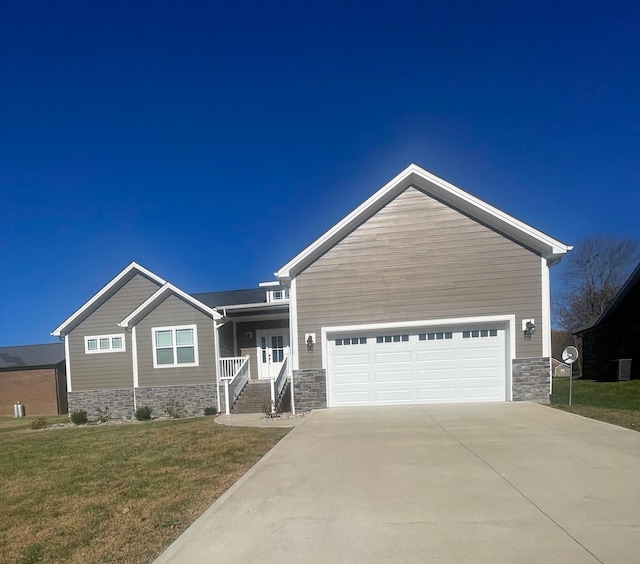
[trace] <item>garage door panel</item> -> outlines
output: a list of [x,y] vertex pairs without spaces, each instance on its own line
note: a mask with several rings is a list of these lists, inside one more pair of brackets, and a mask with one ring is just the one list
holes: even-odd
[[400,352],[391,351],[387,352],[378,352],[374,353],[374,361],[376,365],[381,364],[392,364],[405,363],[409,364],[412,362],[412,358],[411,351],[404,351]]
[[390,382],[412,382],[412,371],[409,370],[405,371],[376,371],[374,374],[374,382],[383,384]]
[[335,360],[337,366],[351,366],[355,365],[368,366],[370,365],[370,359],[369,354],[353,354],[351,355],[341,355],[336,357]]
[[380,403],[403,402],[413,402],[413,394],[411,389],[397,390],[392,390],[378,389],[375,393],[376,402]]
[[417,381],[422,382],[429,381],[436,382],[440,380],[451,381],[455,381],[456,375],[456,371],[454,367],[447,369],[419,370],[417,372]]
[[[357,331],[328,339],[328,370],[329,402],[331,406],[384,405],[415,403],[440,403],[486,401],[504,401],[506,393],[506,333],[503,327],[480,323],[477,327],[443,327],[406,330],[386,330],[382,333]],[[357,339],[358,346],[337,346],[335,342],[352,343]],[[399,341],[395,340],[395,333],[401,336]]]
[[472,360],[486,358],[495,358],[499,355],[502,348],[495,346],[489,347],[474,347],[473,349],[469,349],[463,348],[461,351],[461,358],[464,360]]
[[442,387],[444,388],[428,389],[421,389],[417,390],[417,399],[425,403],[430,401],[451,402],[455,400],[456,395],[456,391],[455,387]]
[[418,350],[416,354],[418,362],[432,362],[440,360],[444,361],[448,360],[455,361],[456,357],[456,349],[435,349],[433,350]]
[[343,372],[339,374],[339,379],[335,381],[336,386],[344,385],[370,383],[370,371],[362,371],[360,372]]
[[351,405],[361,404],[362,405],[369,405],[372,403],[372,399],[371,394],[367,391],[353,391],[349,392],[337,392],[336,397],[338,404]]

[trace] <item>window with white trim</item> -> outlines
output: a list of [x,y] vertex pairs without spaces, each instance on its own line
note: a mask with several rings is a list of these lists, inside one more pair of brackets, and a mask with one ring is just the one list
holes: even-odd
[[124,334],[115,334],[113,335],[87,336],[84,337],[85,349],[85,354],[90,354],[114,352],[126,352],[125,338]]
[[280,288],[282,289],[271,290],[267,292],[268,303],[275,302],[289,299],[289,289],[285,288]]
[[196,325],[190,325],[186,326],[160,327],[152,329],[153,347],[153,356],[154,368],[196,366],[198,365],[197,329]]

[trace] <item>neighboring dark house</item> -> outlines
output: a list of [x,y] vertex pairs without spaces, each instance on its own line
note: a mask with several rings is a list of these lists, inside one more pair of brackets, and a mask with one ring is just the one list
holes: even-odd
[[640,265],[639,264],[608,307],[596,321],[575,333],[583,338],[583,378],[606,380],[617,379],[618,371],[622,371],[624,380],[629,368],[632,378],[640,378]]
[[19,402],[25,405],[25,415],[51,415],[67,413],[67,385],[65,371],[65,350],[64,343],[5,347],[0,348],[0,416],[14,415],[14,404]]

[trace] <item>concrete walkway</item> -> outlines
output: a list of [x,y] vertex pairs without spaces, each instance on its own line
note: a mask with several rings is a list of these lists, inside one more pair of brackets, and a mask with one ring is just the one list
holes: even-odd
[[314,412],[277,445],[158,558],[157,563],[331,562],[528,563],[637,563],[640,559],[640,433],[532,404],[530,403],[418,406],[321,410]]

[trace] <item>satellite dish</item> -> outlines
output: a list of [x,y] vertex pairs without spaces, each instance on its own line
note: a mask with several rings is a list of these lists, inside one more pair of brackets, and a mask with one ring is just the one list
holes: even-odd
[[575,346],[570,346],[565,348],[562,354],[562,358],[565,363],[570,364],[574,363],[578,358],[578,351]]

